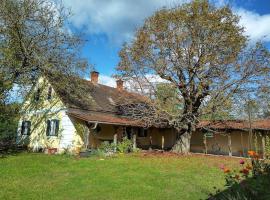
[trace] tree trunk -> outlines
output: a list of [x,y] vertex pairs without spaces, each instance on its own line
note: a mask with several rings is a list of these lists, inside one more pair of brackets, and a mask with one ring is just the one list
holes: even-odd
[[173,152],[178,153],[182,153],[186,154],[190,152],[190,144],[191,136],[192,132],[191,131],[189,132],[190,131],[185,131],[185,132],[181,134],[182,133],[178,133],[177,139],[175,144],[174,145],[172,149]]

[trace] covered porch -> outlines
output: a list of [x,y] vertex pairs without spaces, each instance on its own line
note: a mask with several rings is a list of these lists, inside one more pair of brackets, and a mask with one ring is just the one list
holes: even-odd
[[221,155],[225,155],[243,157],[247,157],[250,150],[256,151],[263,159],[266,155],[266,147],[269,142],[270,134],[270,120],[258,120],[251,123],[247,121],[235,120],[229,120],[225,121],[220,121],[212,122],[206,121],[201,123],[197,130],[192,134],[191,141],[191,152],[200,153]]
[[67,113],[72,119],[75,123],[79,123],[85,127],[83,136],[83,140],[85,148],[90,149],[96,149],[104,142],[114,143],[121,142],[124,137],[125,137],[132,141],[133,145],[133,148],[139,148],[147,150],[150,149],[158,149],[167,150],[171,149],[173,145],[176,138],[176,135],[174,130],[170,128],[163,128],[163,129],[152,127],[144,128],[142,123],[139,121],[133,120],[108,113],[94,112],[90,112],[75,111]]

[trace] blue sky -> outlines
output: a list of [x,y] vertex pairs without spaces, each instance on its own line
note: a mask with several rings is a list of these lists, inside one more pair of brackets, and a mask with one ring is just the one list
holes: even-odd
[[[97,71],[99,71],[101,75],[101,82],[108,85],[113,84],[113,79],[109,77],[114,73],[119,60],[118,56],[118,52],[124,42],[129,42],[132,38],[135,31],[143,23],[144,19],[152,14],[156,10],[164,6],[171,7],[189,0],[82,0],[78,1],[70,0],[63,0],[63,3],[72,10],[73,15],[70,21],[70,29],[73,31],[83,33],[84,37],[87,41],[83,49],[82,56],[88,59],[90,63],[94,65]],[[251,41],[262,40],[266,43],[270,50],[270,0],[211,0],[218,6],[219,6],[229,3],[232,7],[235,13],[241,16],[240,24],[246,27],[246,34],[249,35]]]

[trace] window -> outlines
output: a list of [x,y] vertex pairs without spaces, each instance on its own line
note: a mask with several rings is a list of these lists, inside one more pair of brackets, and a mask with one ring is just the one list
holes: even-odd
[[148,130],[143,128],[139,128],[138,131],[138,137],[147,137],[147,134]]
[[21,130],[21,134],[24,135],[30,135],[31,126],[31,122],[29,121],[23,121],[22,123]]
[[39,101],[40,97],[40,88],[38,88],[35,94],[34,98],[36,102]]
[[51,85],[48,89],[48,93],[47,100],[51,100],[52,98],[52,88]]
[[55,119],[51,119],[53,120],[47,120],[47,126],[46,135],[49,136],[56,136],[58,135],[59,127],[59,120]]

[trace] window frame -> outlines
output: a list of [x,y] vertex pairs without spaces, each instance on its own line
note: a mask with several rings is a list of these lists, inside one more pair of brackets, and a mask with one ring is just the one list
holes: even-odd
[[148,129],[142,128],[138,128],[138,137],[140,138],[144,138],[148,137]]
[[[25,121],[22,121],[21,128],[21,135],[23,135],[27,136],[31,135],[31,121],[27,120],[23,120]],[[27,132],[25,135],[25,126],[26,128],[25,124],[27,124]]]
[[[49,137],[58,137],[60,124],[60,120],[58,119],[48,119],[46,122],[46,136]],[[53,133],[52,130],[52,124],[54,124],[54,126],[55,126],[53,130],[55,131]]]
[[37,88],[36,92],[35,90],[34,98],[35,102],[38,102],[40,100],[41,90],[40,88]]

